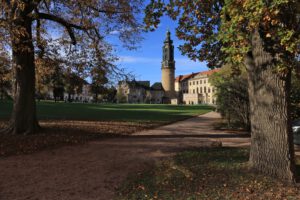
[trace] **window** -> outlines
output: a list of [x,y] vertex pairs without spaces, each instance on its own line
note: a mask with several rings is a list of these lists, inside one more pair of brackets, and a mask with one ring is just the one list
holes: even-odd
[[202,80],[200,80],[200,84],[202,84]]
[[190,85],[192,85],[192,82],[190,82]]
[[204,93],[206,93],[206,87],[204,87]]
[[210,93],[210,88],[208,88],[208,93]]
[[202,95],[202,87],[200,87],[200,92]]
[[204,80],[204,84],[206,84],[206,80]]
[[197,80],[196,84],[198,85],[199,83]]
[[197,94],[199,94],[199,88],[197,88]]
[[193,85],[195,85],[195,81],[193,81]]
[[193,94],[195,94],[195,89],[193,89]]

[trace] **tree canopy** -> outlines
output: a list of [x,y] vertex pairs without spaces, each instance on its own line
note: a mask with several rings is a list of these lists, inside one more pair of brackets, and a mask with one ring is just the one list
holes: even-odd
[[233,67],[233,74],[240,74],[239,65],[245,65],[247,73],[251,128],[251,147],[249,163],[250,167],[258,171],[282,178],[291,182],[295,180],[293,136],[291,132],[290,100],[291,80],[291,70],[299,72],[300,38],[300,4],[298,0],[272,0],[268,1],[262,0],[197,0],[193,1],[175,0],[164,1],[160,0],[151,0],[146,9],[146,16],[144,20],[149,30],[155,29],[160,22],[160,16],[167,15],[179,22],[176,31],[176,36],[186,42],[178,48],[193,60],[207,61],[209,68],[220,67],[227,63]]
[[121,0],[115,0],[111,1],[103,0],[68,0],[64,1],[46,0],[2,0],[0,6],[0,50],[6,52],[11,52],[6,56],[11,57],[13,74],[15,79],[13,88],[14,106],[12,115],[9,127],[4,131],[5,133],[26,134],[33,133],[37,131],[39,127],[36,117],[35,94],[35,84],[41,82],[41,79],[35,80],[36,71],[40,73],[48,72],[48,70],[42,70],[49,61],[60,61],[62,69],[63,67],[71,73],[75,73],[83,77],[94,69],[99,68],[107,72],[107,74],[122,72],[112,63],[117,59],[115,58],[112,45],[107,42],[106,38],[114,31],[119,31],[119,39],[122,43],[124,47],[131,49],[135,47],[140,38],[141,26],[139,19],[139,15],[143,4],[143,0],[133,0],[129,1]]
[[[58,52],[61,57],[67,57],[68,66],[85,67],[86,70],[95,65],[110,69],[113,65],[107,65],[116,59],[112,53],[113,50],[111,44],[107,43],[105,38],[114,31],[119,31],[118,36],[124,47],[131,49],[135,47],[137,43],[140,39],[139,34],[141,31],[141,25],[137,17],[142,8],[142,0],[125,1],[121,0],[111,1],[94,0],[64,1],[54,1],[50,0],[42,1],[40,0],[26,1],[3,1],[0,5],[0,42],[4,50],[8,51],[12,48],[11,44],[13,37],[17,38],[24,34],[29,34],[23,28],[17,25],[17,21],[24,17],[32,23],[33,42],[36,55],[54,59]],[[12,23],[16,23],[14,27],[10,27]]]
[[219,71],[213,74],[209,77],[209,81],[215,88],[215,95],[217,99],[216,102],[218,112],[222,115],[223,118],[227,120],[227,127],[236,127],[240,128],[241,127],[247,130],[250,129],[249,108],[248,84],[247,80],[247,76],[245,70],[243,66],[239,66],[242,74],[233,76],[232,77],[233,69],[231,66],[227,64],[222,67]]
[[251,38],[254,30],[259,27],[261,35],[264,40],[268,45],[272,45],[272,52],[281,58],[281,62],[289,62],[294,61],[295,66],[295,58],[299,57],[300,51],[299,45],[300,41],[300,21],[299,17],[300,7],[298,0],[285,0],[269,1],[259,0],[255,1],[251,0],[229,0],[189,1],[169,0],[171,1],[151,0],[151,3],[147,6],[145,21],[149,30],[154,30],[160,22],[160,17],[165,14],[178,21],[176,32],[177,37],[185,41],[179,48],[182,52],[194,60],[207,61],[209,67],[221,67],[225,62],[240,63],[244,62],[244,57],[252,47],[251,44]]

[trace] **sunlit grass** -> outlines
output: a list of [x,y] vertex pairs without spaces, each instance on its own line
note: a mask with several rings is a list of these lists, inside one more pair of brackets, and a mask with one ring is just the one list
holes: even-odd
[[[74,120],[87,120],[110,121],[117,121],[140,122],[160,122],[165,123],[178,120],[187,118],[189,117],[206,113],[212,110],[213,108],[209,106],[204,105],[184,106],[168,105],[150,104],[95,104],[73,103],[62,103],[64,102],[57,103],[47,101],[43,102],[37,102],[37,108],[38,118],[40,119],[53,120],[51,119]],[[12,108],[12,102],[0,102],[0,119],[8,119],[10,115]]]

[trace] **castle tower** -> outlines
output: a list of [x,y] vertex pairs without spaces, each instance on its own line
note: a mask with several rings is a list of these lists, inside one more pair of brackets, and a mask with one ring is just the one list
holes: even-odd
[[166,103],[170,103],[172,98],[175,98],[175,70],[174,51],[173,40],[171,40],[170,36],[170,32],[168,29],[166,36],[166,38],[164,42],[163,50],[163,54],[162,69],[161,67],[162,73],[162,85],[165,92],[165,96],[166,98],[164,102]]

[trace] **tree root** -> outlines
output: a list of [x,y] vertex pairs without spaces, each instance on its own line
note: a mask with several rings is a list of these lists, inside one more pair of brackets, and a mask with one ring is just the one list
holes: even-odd
[[9,126],[0,130],[0,134],[5,134],[3,135],[7,134],[6,135],[10,134],[14,134],[14,129],[13,125],[10,124]]
[[0,130],[0,134],[7,135],[28,135],[40,133],[38,132],[41,131],[42,128],[37,121],[35,124],[35,125],[28,127],[28,129],[24,131],[21,132],[16,128],[14,123],[10,122],[8,126],[5,128]]

